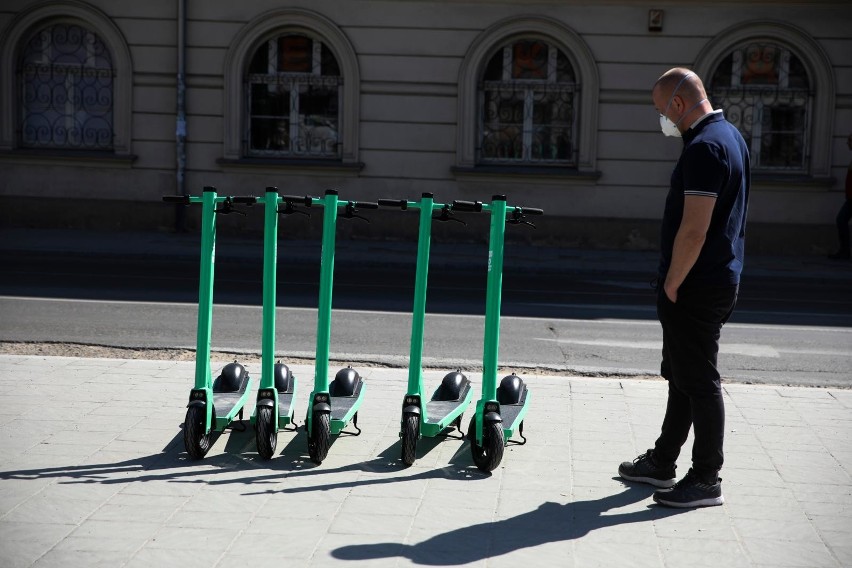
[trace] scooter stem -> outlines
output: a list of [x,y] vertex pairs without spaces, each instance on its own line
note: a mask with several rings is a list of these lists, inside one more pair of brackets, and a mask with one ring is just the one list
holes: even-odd
[[331,335],[331,317],[336,227],[338,203],[338,193],[334,190],[326,190],[324,198],[324,212],[322,246],[322,254],[319,291],[317,341],[314,388],[316,392],[327,392],[329,387],[328,372],[330,339]]
[[503,262],[506,210],[506,197],[502,195],[495,195],[492,199],[491,208],[491,225],[490,229],[486,301],[482,388],[484,397],[492,400],[496,397],[497,381],[497,371],[499,344]]
[[422,364],[423,342],[430,249],[433,203],[433,196],[429,193],[424,193],[420,203],[420,213],[414,301],[412,315],[412,326],[409,368],[409,393],[422,393]]
[[211,387],[211,365],[210,361],[212,330],[213,290],[215,255],[216,219],[215,211],[217,199],[216,188],[207,186],[203,188],[202,201],[201,246],[197,334],[195,388],[202,389]]
[[279,217],[278,213],[279,195],[276,187],[266,187],[264,216],[265,220],[264,239],[263,297],[262,328],[262,367],[260,388],[272,388],[274,384],[276,305],[277,267],[277,238]]

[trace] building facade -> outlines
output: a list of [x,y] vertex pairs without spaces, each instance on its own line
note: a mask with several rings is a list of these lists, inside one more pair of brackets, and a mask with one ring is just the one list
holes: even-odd
[[[510,203],[545,208],[537,231],[523,234],[525,239],[558,245],[624,248],[655,248],[663,203],[681,142],[663,138],[649,92],[657,77],[672,66],[690,66],[705,80],[711,102],[739,127],[751,147],[753,180],[748,247],[757,252],[821,254],[834,245],[833,219],[843,199],[843,182],[851,155],[844,143],[852,128],[852,4],[846,1],[636,2],[389,0],[204,0],[63,0],[53,1],[7,0],[0,8],[0,221],[6,225],[65,226],[104,228],[166,228],[195,222],[160,202],[160,196],[215,186],[223,193],[260,195],[270,185],[287,194],[318,194],[334,186],[344,199],[416,198],[431,191],[438,201],[490,199],[493,194],[507,194]],[[368,238],[412,238],[416,233],[408,217],[382,212],[373,223],[349,231]],[[466,238],[472,232],[456,226],[438,229],[438,238]],[[237,229],[261,228],[250,216],[230,223]],[[309,221],[296,221],[294,231],[316,232]]]

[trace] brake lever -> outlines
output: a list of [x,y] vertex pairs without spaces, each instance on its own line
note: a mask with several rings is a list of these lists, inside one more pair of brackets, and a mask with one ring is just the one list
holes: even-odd
[[344,210],[343,218],[348,219],[359,219],[364,221],[369,224],[372,222],[367,218],[354,213],[359,210],[353,205],[353,202],[349,201]]
[[246,213],[241,210],[234,207],[231,196],[225,198],[225,200],[222,204],[222,207],[213,210],[217,213],[226,214],[236,213],[241,215],[246,216]]
[[537,229],[536,225],[529,221],[524,220],[525,218],[520,209],[515,209],[512,214],[511,218],[506,220],[508,224],[521,225],[526,225],[530,226],[534,229]]
[[450,221],[457,222],[461,224],[466,226],[467,224],[464,220],[458,219],[453,216],[449,205],[444,205],[439,216],[431,217],[435,220],[442,222],[446,222]]
[[312,214],[295,208],[292,202],[288,201],[285,201],[285,207],[283,211],[281,210],[277,211],[281,215],[301,214],[310,218]]

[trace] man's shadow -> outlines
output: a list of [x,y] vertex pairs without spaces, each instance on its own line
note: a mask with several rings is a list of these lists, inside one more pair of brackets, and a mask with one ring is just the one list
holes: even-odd
[[416,544],[384,543],[343,546],[332,551],[332,556],[341,560],[363,561],[394,557],[405,558],[417,564],[443,566],[465,564],[552,542],[576,539],[597,529],[626,524],[652,521],[688,511],[684,509],[669,509],[653,505],[639,511],[604,515],[608,511],[621,508],[649,498],[654,489],[644,486],[623,484],[624,491],[599,499],[562,504],[546,502],[529,512],[503,520],[477,524],[443,533]]

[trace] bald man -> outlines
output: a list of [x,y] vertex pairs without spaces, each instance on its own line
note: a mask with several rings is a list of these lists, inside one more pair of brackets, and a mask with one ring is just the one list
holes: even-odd
[[[652,101],[659,114],[663,135],[683,138],[683,150],[672,174],[662,222],[661,239],[661,258],[658,271],[657,310],[663,333],[661,374],[668,382],[668,400],[660,435],[652,449],[618,468],[623,479],[647,483],[662,488],[654,493],[654,501],[664,506],[691,507],[721,505],[724,501],[719,474],[723,463],[724,406],[717,363],[720,331],[734,309],[743,265],[745,228],[750,181],[749,149],[738,130],[725,119],[721,110],[713,110],[700,77],[686,68],[673,68],[661,76],[652,89]],[[676,481],[675,464],[691,427],[695,429],[691,468],[680,481]]]

